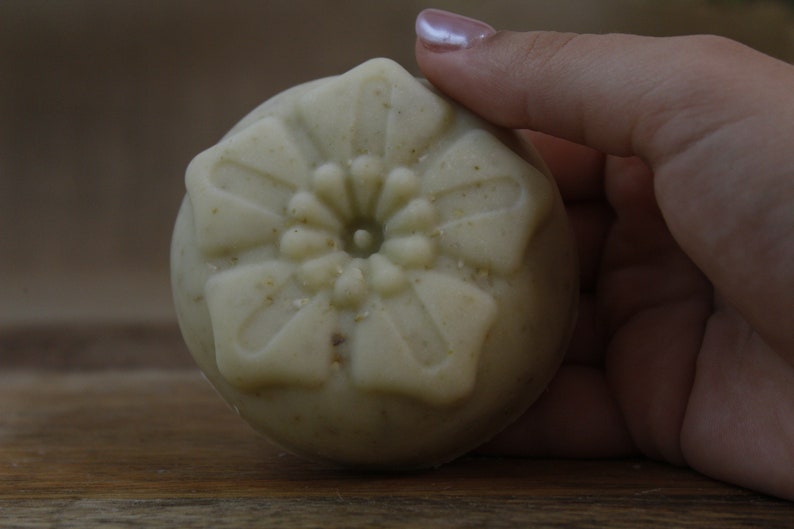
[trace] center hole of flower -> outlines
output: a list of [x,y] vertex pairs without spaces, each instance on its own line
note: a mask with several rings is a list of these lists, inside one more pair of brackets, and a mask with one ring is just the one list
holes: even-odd
[[383,234],[382,229],[378,223],[365,219],[360,219],[350,224],[345,231],[344,249],[350,254],[355,257],[365,258],[377,252],[380,248],[383,241]]

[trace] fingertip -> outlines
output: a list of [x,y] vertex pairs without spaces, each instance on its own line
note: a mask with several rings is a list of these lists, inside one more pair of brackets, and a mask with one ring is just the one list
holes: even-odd
[[437,9],[425,9],[418,14],[415,23],[415,27],[418,43],[426,50],[431,53],[454,51],[471,48],[480,41],[495,33],[494,28],[485,22],[455,13]]
[[472,79],[471,72],[477,67],[470,61],[478,55],[473,52],[498,33],[494,28],[485,22],[456,13],[435,9],[425,9],[417,15],[415,23],[416,38],[415,53],[418,66],[424,76],[441,91],[465,106],[472,108],[466,99],[465,94],[473,95],[476,90],[476,75]]
[[587,201],[599,201],[604,198],[603,171],[605,159],[603,154],[589,147],[536,131],[522,130],[518,134],[537,150],[555,179],[563,199],[568,203]]

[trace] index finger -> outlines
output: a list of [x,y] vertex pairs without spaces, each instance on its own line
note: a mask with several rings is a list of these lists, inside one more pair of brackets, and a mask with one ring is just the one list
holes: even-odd
[[604,155],[593,149],[576,143],[535,131],[523,130],[518,133],[537,150],[554,177],[563,199],[568,203],[586,201],[600,200],[604,198],[603,177]]

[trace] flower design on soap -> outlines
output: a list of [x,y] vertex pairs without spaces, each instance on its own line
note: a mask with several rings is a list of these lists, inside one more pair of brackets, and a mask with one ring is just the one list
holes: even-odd
[[359,310],[372,292],[384,297],[394,296],[407,286],[406,270],[430,268],[437,255],[433,236],[437,234],[435,209],[427,198],[418,196],[420,189],[418,176],[408,168],[397,166],[385,174],[384,161],[378,156],[366,154],[357,157],[345,168],[334,162],[325,163],[313,171],[309,190],[297,192],[290,201],[287,210],[289,226],[280,239],[280,253],[298,264],[297,277],[301,284],[313,293],[330,288],[334,306]]
[[474,387],[480,350],[497,316],[497,303],[491,295],[466,279],[466,273],[511,274],[520,266],[527,241],[550,207],[551,195],[546,182],[530,166],[483,129],[460,130],[454,126],[455,115],[451,106],[390,60],[375,60],[323,83],[297,98],[290,116],[265,116],[193,159],[186,178],[198,244],[210,266],[218,266],[204,288],[214,334],[217,366],[229,383],[247,391],[276,386],[319,387],[341,369],[360,390],[402,394],[436,405],[450,404],[468,395]]

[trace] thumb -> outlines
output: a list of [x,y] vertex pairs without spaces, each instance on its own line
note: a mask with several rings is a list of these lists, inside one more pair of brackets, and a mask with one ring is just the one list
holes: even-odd
[[608,154],[641,157],[653,171],[655,197],[674,238],[720,290],[773,344],[794,348],[794,341],[784,320],[791,311],[794,279],[787,265],[794,260],[790,220],[791,204],[794,200],[793,157],[788,141],[794,134],[794,67],[727,39],[707,36],[659,38],[624,35],[590,35],[547,32],[497,32],[484,23],[439,10],[425,10],[417,18],[416,60],[425,76],[443,92],[491,122],[509,128],[527,128],[583,144]]

